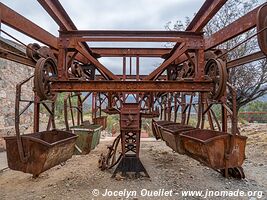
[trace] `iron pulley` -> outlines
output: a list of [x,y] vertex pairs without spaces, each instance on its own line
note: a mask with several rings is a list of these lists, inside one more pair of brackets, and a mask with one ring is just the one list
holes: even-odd
[[56,97],[56,94],[51,92],[50,88],[51,84],[51,80],[57,78],[58,76],[57,67],[53,58],[49,57],[47,58],[41,58],[37,61],[35,69],[34,80],[34,87],[36,92],[40,99],[41,100],[50,100],[54,101]]
[[224,94],[226,90],[227,80],[227,75],[226,64],[223,60],[219,59],[209,59],[205,66],[205,73],[206,77],[210,79],[214,82],[214,86],[212,91],[210,92],[208,97],[211,99],[215,100],[219,100]]

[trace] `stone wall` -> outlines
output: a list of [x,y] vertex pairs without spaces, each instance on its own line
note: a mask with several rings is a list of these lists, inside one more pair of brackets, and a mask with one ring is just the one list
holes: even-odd
[[[0,59],[0,150],[3,145],[3,141],[2,137],[8,135],[14,135],[15,133],[14,129],[15,121],[14,117],[15,115],[15,106],[16,84],[17,84],[28,77],[34,73],[33,69],[27,66],[22,65],[8,60]],[[31,106],[24,115],[21,116],[21,131],[24,132],[29,129],[32,125],[33,119],[33,106]],[[31,81],[22,88],[22,99],[28,100],[33,99],[33,94],[32,90],[33,82]],[[21,104],[21,108],[27,104],[28,103]]]

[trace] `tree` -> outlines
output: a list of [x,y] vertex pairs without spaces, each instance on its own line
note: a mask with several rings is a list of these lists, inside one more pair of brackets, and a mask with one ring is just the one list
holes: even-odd
[[[256,99],[267,94],[267,63],[266,59],[254,62],[234,68],[230,69],[228,72],[229,75],[228,80],[236,89],[237,93],[237,112],[243,106]],[[247,13],[254,8],[259,4],[257,0],[229,0],[220,10],[207,25],[204,30],[205,36],[209,36],[226,26]],[[240,57],[244,56],[259,50],[259,49],[256,37],[248,41],[231,51],[227,55],[227,60],[233,60]],[[238,44],[255,34],[256,30],[254,29],[225,42],[217,48],[224,49],[230,49],[234,47]],[[184,30],[190,20],[187,16],[185,23],[184,23],[179,20],[173,25],[169,21],[166,25],[166,30]],[[231,97],[233,96],[228,96],[229,103],[232,102]]]

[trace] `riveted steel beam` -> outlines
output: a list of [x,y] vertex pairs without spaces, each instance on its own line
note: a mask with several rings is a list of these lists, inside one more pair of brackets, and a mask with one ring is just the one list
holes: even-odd
[[51,85],[51,90],[57,92],[90,92],[148,92],[208,92],[212,91],[213,87],[213,83],[209,81],[78,81],[68,81],[53,81]]

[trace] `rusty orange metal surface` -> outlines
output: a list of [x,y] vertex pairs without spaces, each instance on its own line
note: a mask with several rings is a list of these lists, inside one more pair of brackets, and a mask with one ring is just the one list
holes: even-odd
[[[247,137],[238,135],[233,136],[233,135],[217,131],[200,129],[198,130],[192,130],[181,134],[181,140],[185,150],[185,154],[189,155],[189,156],[214,169],[223,169],[229,167],[229,168],[238,167],[242,165],[245,159],[245,151],[246,141]],[[232,149],[230,149],[230,141],[231,143]]]
[[33,174],[34,177],[38,176],[41,173],[67,160],[72,157],[77,136],[69,132],[62,131],[56,130],[48,131],[29,134],[21,136],[24,152],[27,159],[27,162],[22,162],[19,155],[18,146],[16,136],[9,136],[4,138],[6,142],[7,149],[7,153],[8,165],[10,169],[21,171],[27,173]]

